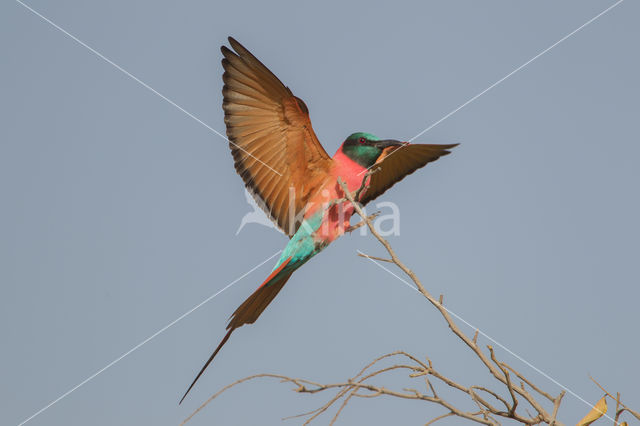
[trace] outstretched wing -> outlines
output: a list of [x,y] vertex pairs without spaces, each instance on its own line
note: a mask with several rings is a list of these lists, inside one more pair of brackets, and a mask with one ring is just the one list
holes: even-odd
[[270,217],[285,234],[292,236],[300,224],[303,211],[310,195],[316,191],[327,174],[332,161],[320,143],[312,128],[307,107],[302,100],[298,98],[265,66],[237,41],[230,37],[229,42],[235,53],[223,45],[221,49],[224,56],[222,63],[224,69],[223,106],[228,136],[236,170],[249,190]]
[[459,144],[441,145],[419,144],[408,144],[400,147],[387,148],[378,159],[376,163],[371,169],[381,169],[371,175],[368,187],[362,195],[360,200],[363,205],[376,198],[402,179],[409,174],[431,162],[435,161],[442,156],[450,154],[450,149]]

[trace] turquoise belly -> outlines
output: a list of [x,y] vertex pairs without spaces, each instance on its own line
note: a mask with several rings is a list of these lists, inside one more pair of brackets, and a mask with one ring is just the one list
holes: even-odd
[[298,268],[312,257],[328,245],[314,240],[314,233],[322,226],[323,212],[321,211],[304,220],[283,251],[277,263],[274,268],[275,271],[284,261],[290,257],[292,258],[285,270],[290,271]]

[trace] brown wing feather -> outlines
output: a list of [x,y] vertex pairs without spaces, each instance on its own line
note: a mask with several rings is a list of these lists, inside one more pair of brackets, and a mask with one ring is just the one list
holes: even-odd
[[290,236],[294,234],[300,223],[301,214],[309,198],[318,188],[328,172],[332,161],[320,143],[312,128],[307,107],[302,100],[296,97],[275,75],[236,40],[228,38],[234,52],[223,45],[221,49],[224,56],[222,63],[224,70],[223,105],[228,136],[236,170],[258,203],[282,231]]
[[372,169],[380,167],[380,170],[371,175],[370,181],[367,190],[362,194],[361,201],[363,205],[383,194],[387,190],[402,179],[409,174],[431,162],[435,161],[442,156],[450,154],[450,149],[459,144],[441,145],[419,144],[410,144],[397,148],[389,148],[384,151]]

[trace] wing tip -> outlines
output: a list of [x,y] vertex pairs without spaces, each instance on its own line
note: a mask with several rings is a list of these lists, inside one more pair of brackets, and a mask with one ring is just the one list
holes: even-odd
[[228,36],[227,39],[230,44],[231,44],[232,48],[234,44],[236,44],[240,45],[240,43],[232,36]]
[[455,148],[460,145],[460,143],[456,143],[454,144],[450,144],[442,145],[443,152],[442,156],[448,155],[452,153],[451,149]]
[[445,145],[445,149],[448,150],[458,147],[461,144],[459,143],[453,143],[455,144],[451,144]]

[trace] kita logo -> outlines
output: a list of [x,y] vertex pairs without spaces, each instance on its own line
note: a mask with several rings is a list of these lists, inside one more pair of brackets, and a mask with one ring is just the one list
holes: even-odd
[[271,228],[277,229],[274,224],[267,216],[247,189],[244,190],[246,202],[252,207],[253,211],[249,212],[244,215],[238,228],[235,235],[238,235],[245,225],[249,223],[254,223],[265,226]]
[[[377,209],[382,209],[389,208],[389,214],[381,214],[381,210],[377,212],[373,224],[376,230],[384,237],[393,235],[396,236],[400,235],[400,212],[398,206],[392,202],[384,201],[386,202],[379,202],[375,205]],[[253,223],[277,230],[278,232],[282,232],[269,218],[259,204],[260,200],[256,200],[246,188],[244,192],[247,204],[254,210],[247,213],[242,217],[241,222],[237,230],[235,235],[239,234],[246,224]],[[368,228],[365,226],[360,226],[360,235],[365,236]],[[383,226],[386,222],[390,225]]]

